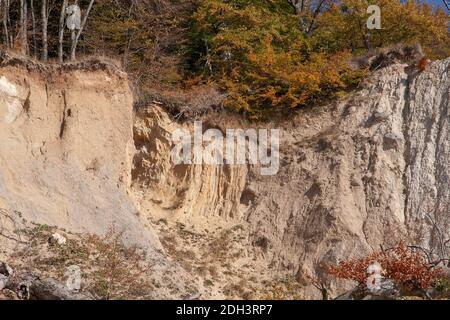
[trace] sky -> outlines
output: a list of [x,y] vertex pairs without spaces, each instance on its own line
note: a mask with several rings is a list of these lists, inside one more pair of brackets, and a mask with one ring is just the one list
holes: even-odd
[[436,5],[445,9],[446,9],[447,12],[449,12],[446,8],[442,0],[425,0],[425,2],[432,3],[430,4]]
[[[432,4],[432,5],[440,7],[445,9],[447,11],[445,12],[449,12],[446,7],[443,1],[444,0],[420,0],[423,2]],[[402,2],[404,2],[404,0],[399,0]],[[449,0],[448,2],[450,2]]]

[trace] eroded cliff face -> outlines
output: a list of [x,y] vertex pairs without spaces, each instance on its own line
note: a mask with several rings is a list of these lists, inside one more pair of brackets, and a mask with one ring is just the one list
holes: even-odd
[[[202,264],[202,256],[212,255],[207,237],[219,238],[228,232],[232,235],[226,239],[232,245],[214,249],[233,253],[221,263],[204,262],[222,270],[223,274],[205,294],[219,297],[240,295],[226,286],[230,283],[238,283],[244,293],[266,286],[269,280],[278,277],[294,276],[300,281],[316,275],[328,283],[335,294],[343,289],[349,284],[329,280],[320,265],[352,257],[359,257],[368,252],[404,241],[430,247],[439,247],[439,232],[450,234],[450,178],[450,142],[449,123],[450,59],[432,63],[426,71],[418,72],[404,65],[394,65],[377,72],[363,84],[359,91],[332,105],[305,111],[288,123],[267,126],[281,129],[281,169],[275,176],[261,176],[258,166],[217,166],[193,165],[173,166],[170,159],[171,135],[176,128],[192,129],[192,123],[179,124],[173,121],[155,104],[139,111],[135,127],[137,154],[135,160],[134,187],[143,209],[150,208],[147,214],[174,222],[199,235],[195,240],[184,241],[183,245],[198,254],[199,258],[186,259],[193,265]],[[306,287],[301,289],[303,297],[318,297],[318,293],[304,281]],[[223,128],[235,128],[232,123],[215,123]],[[174,232],[163,227],[163,232]],[[438,223],[440,231],[433,226]]]
[[92,61],[63,66],[38,64],[9,54],[2,54],[0,66],[0,209],[9,213],[9,217],[2,216],[0,221],[5,225],[12,222],[19,225],[22,219],[35,223],[53,225],[75,232],[103,234],[110,229],[124,230],[127,241],[134,243],[141,243],[152,249],[158,249],[161,245],[149,226],[145,227],[134,204],[129,195],[132,161],[134,152],[133,131],[133,99],[126,75],[113,65],[97,61]]
[[14,252],[32,245],[27,243],[22,231],[35,225],[55,226],[60,230],[71,233],[103,235],[112,230],[123,235],[126,245],[138,245],[144,248],[152,268],[151,281],[166,284],[155,290],[154,297],[167,298],[180,297],[194,290],[188,285],[184,271],[162,253],[162,246],[152,226],[141,216],[130,190],[134,152],[133,125],[134,121],[133,98],[126,73],[112,63],[94,60],[62,65],[41,64],[10,53],[0,52],[0,260],[18,265],[11,256]]
[[[405,65],[394,65],[376,72],[358,91],[331,105],[305,110],[287,123],[265,124],[264,128],[281,128],[280,171],[274,176],[262,176],[259,165],[174,165],[171,160],[172,132],[181,128],[192,130],[193,123],[175,121],[159,103],[142,108],[134,115],[132,96],[126,75],[112,65],[88,62],[61,66],[42,65],[3,54],[0,63],[0,251],[17,246],[14,230],[20,227],[24,220],[56,226],[74,232],[103,234],[112,226],[125,230],[126,240],[147,246],[157,277],[156,298],[281,298],[286,297],[319,298],[320,294],[308,283],[308,276],[317,276],[327,282],[335,295],[351,284],[331,280],[322,272],[321,264],[363,255],[382,245],[388,246],[402,240],[430,247],[439,247],[440,231],[450,235],[450,187],[449,79],[450,59],[434,62],[424,73],[411,70]],[[263,125],[250,124],[222,114],[203,119],[205,128],[257,128]]]

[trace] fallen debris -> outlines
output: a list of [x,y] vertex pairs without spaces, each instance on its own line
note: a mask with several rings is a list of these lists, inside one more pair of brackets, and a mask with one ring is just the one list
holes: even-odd
[[81,290],[81,284],[82,280],[81,273],[82,275],[81,268],[76,265],[72,265],[67,268],[66,275],[67,276],[66,285],[67,288],[72,291],[77,292]]
[[8,277],[2,274],[0,274],[0,291],[4,289],[6,286],[8,281]]
[[14,271],[12,267],[11,267],[7,264],[2,262],[1,264],[0,262],[0,274],[5,276],[8,277],[13,275]]
[[2,290],[0,290],[5,299],[14,299],[11,293],[19,299],[22,300],[94,300],[95,298],[93,295],[87,292],[79,292],[71,290],[65,286],[66,284],[55,279],[51,278],[45,278],[41,279],[38,274],[30,273],[24,273],[16,276],[8,277],[2,275],[0,278],[0,284],[4,283]]
[[58,233],[54,233],[50,239],[49,240],[50,244],[55,244],[55,243],[62,246],[66,244],[67,240],[66,238]]

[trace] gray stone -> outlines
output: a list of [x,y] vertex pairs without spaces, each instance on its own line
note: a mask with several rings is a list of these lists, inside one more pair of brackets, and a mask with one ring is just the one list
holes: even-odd
[[72,266],[67,267],[66,274],[67,278],[66,282],[66,286],[69,290],[74,291],[80,291],[81,289],[82,276],[81,269],[79,266],[75,265],[70,265]]
[[8,281],[8,277],[2,274],[0,274],[0,291],[4,289],[5,288],[6,288]]
[[0,274],[8,277],[12,275],[13,275],[14,271],[12,267],[5,263],[0,263]]
[[54,233],[49,240],[50,243],[53,244],[57,244],[61,246],[66,244],[67,240],[66,238],[58,233]]

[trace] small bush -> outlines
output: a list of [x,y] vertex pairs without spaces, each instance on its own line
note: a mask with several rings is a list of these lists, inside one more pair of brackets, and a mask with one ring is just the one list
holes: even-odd
[[[43,225],[36,225],[31,228],[27,228],[22,231],[22,235],[27,239],[26,244],[12,256],[17,262],[17,268],[27,271],[36,272],[40,274],[62,280],[65,276],[68,266],[75,265],[79,266],[82,271],[83,279],[83,289],[92,292],[100,299],[145,299],[149,297],[153,288],[149,281],[151,268],[149,264],[144,250],[134,246],[128,246],[124,244],[122,234],[112,227],[105,236],[74,234],[62,232],[54,227]],[[67,238],[67,242],[63,245],[49,243],[54,232],[60,232]]]
[[385,251],[376,251],[361,259],[354,259],[340,262],[336,265],[326,265],[325,269],[327,273],[338,278],[356,281],[360,287],[364,287],[368,278],[367,269],[372,263],[379,263],[382,267],[384,271],[383,276],[394,281],[400,288],[407,291],[422,290],[435,286],[443,274],[441,269],[430,265],[425,254],[403,244],[400,244],[392,249]]
[[97,294],[100,298],[108,300],[115,299],[145,298],[149,293],[151,286],[146,279],[150,268],[146,262],[146,256],[144,251],[135,246],[127,247],[122,243],[122,234],[112,230],[103,237],[91,236],[89,241],[95,249],[94,256],[95,262],[95,268],[89,277],[93,277],[92,291]]
[[440,277],[436,282],[435,286],[439,294],[445,297],[446,297],[450,298],[450,278],[448,277]]

